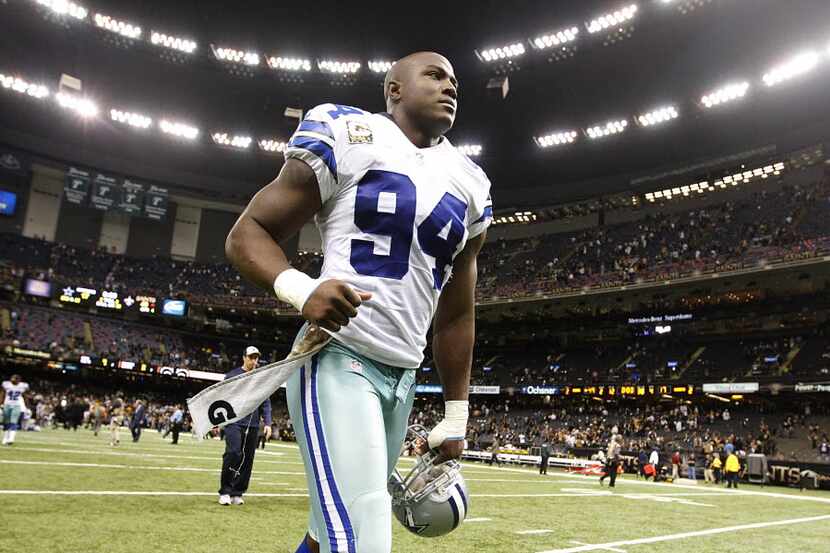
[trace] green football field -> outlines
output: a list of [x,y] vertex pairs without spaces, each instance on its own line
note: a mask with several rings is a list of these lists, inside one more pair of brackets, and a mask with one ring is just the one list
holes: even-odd
[[[293,552],[305,530],[308,500],[299,452],[292,444],[272,443],[257,453],[251,487],[244,506],[219,506],[216,493],[223,443],[215,440],[197,442],[185,434],[175,447],[154,431],[146,431],[137,445],[130,442],[129,432],[122,432],[122,445],[112,449],[103,434],[96,439],[90,431],[19,433],[16,445],[0,449],[1,552],[54,553],[130,552],[195,553]],[[736,492],[702,484],[652,484],[625,477],[612,492],[591,478],[551,471],[546,477],[522,468],[496,468],[466,463],[464,471],[472,497],[468,520],[450,536],[434,539],[417,538],[394,524],[394,552],[618,552],[777,552],[826,553],[830,551],[830,493],[799,491],[776,487],[745,486]]]

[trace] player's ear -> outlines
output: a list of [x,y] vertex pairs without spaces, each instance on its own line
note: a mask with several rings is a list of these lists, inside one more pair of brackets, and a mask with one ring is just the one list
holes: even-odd
[[391,101],[395,103],[400,101],[401,91],[401,87],[400,82],[394,80],[390,80],[386,92],[387,98]]

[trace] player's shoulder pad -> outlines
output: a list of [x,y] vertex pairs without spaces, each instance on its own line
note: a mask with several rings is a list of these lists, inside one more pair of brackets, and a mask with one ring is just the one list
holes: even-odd
[[307,112],[305,117],[298,127],[297,134],[313,133],[315,138],[322,139],[332,143],[337,142],[340,137],[346,135],[359,137],[363,129],[371,138],[371,132],[367,124],[362,121],[372,113],[355,107],[330,103],[324,103],[316,106]]

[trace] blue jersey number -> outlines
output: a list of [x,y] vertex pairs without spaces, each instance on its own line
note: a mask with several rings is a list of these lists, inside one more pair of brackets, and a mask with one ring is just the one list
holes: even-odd
[[349,106],[335,104],[336,109],[327,112],[330,117],[335,120],[344,115],[361,115],[365,113],[363,110]]
[[[407,274],[416,213],[416,187],[409,177],[402,174],[379,170],[370,170],[358,184],[355,205],[355,225],[364,232],[388,238],[388,254],[375,254],[377,241],[353,239],[351,245],[350,263],[359,274],[400,280]],[[435,258],[436,264],[433,270],[434,288],[441,290],[447,268],[452,263],[453,255],[464,234],[463,222],[467,206],[465,202],[446,192],[428,217],[417,228],[418,242],[425,253]]]

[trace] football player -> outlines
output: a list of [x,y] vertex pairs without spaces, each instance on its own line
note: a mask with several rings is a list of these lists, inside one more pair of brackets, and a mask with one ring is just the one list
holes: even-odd
[[[285,150],[286,161],[278,177],[255,195],[227,237],[226,254],[244,276],[295,307],[309,324],[324,328],[334,339],[287,381],[287,401],[305,466],[311,505],[307,535],[297,552],[388,553],[391,549],[391,506],[386,483],[398,459],[414,397],[416,370],[422,362],[428,328],[432,322],[434,358],[444,387],[445,418],[428,433],[428,444],[445,460],[458,458],[462,454],[468,415],[468,393],[474,336],[474,294],[477,272],[476,259],[491,220],[490,183],[483,171],[452,145],[444,135],[453,125],[458,107],[458,84],[451,62],[437,53],[417,52],[394,63],[384,81],[385,113],[373,113],[345,105],[324,104],[309,110]],[[295,234],[312,216],[321,234],[324,254],[321,276],[317,280],[291,267],[278,243]]]
[[2,389],[4,394],[3,407],[3,415],[4,433],[2,443],[4,445],[12,445],[15,440],[16,433],[19,427],[22,412],[25,408],[24,398],[24,394],[29,388],[28,384],[22,381],[19,375],[15,374],[11,376],[9,381],[2,381]]

